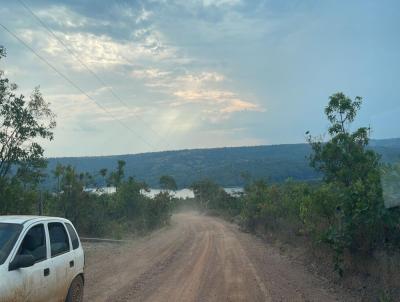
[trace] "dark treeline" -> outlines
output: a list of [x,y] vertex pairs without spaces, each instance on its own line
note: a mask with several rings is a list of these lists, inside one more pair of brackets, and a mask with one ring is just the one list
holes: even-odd
[[[189,187],[192,183],[200,179],[209,178],[223,187],[242,187],[246,183],[241,174],[246,173],[257,179],[263,179],[270,183],[284,182],[289,177],[295,180],[306,181],[321,179],[321,174],[310,167],[307,159],[313,150],[309,144],[287,144],[281,145],[219,148],[170,151],[139,154],[104,156],[80,157],[50,158],[47,171],[50,176],[45,181],[46,188],[50,189],[54,188],[55,180],[51,176],[51,172],[58,164],[74,166],[78,172],[89,172],[100,180],[102,178],[97,172],[102,168],[112,170],[119,159],[126,162],[125,170],[126,176],[133,176],[140,181],[144,181],[153,188],[159,187],[159,175],[167,174],[173,176],[179,188]],[[369,147],[382,155],[382,162],[392,163],[400,159],[400,139],[386,139],[384,140],[371,140]]]

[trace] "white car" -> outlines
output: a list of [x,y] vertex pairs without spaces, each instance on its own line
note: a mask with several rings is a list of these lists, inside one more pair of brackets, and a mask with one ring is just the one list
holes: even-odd
[[48,302],[52,301],[57,302],[75,302],[83,300],[84,277],[84,254],[79,237],[71,222],[62,218],[35,216],[0,216],[0,302]]

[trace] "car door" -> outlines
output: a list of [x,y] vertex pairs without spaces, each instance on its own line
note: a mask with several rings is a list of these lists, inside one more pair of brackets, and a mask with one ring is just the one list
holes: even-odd
[[43,301],[51,301],[51,294],[49,291],[49,284],[48,280],[49,276],[48,272],[51,264],[47,254],[47,246],[48,242],[46,236],[45,228],[42,222],[30,227],[23,236],[23,238],[15,254],[11,259],[10,263],[14,260],[16,256],[23,255],[32,255],[35,259],[35,263],[32,267],[20,268],[15,270],[9,271],[7,277],[11,280],[13,280],[13,296],[19,301],[41,302]]
[[50,222],[47,224],[50,243],[51,264],[53,271],[53,282],[52,291],[54,292],[52,301],[60,301],[64,302],[70,285],[72,281],[74,261],[72,252],[71,251],[70,240],[66,230],[64,224],[60,222]]
[[84,264],[84,260],[83,251],[81,247],[80,249],[80,241],[75,229],[74,228],[70,223],[66,222],[67,223],[64,223],[67,229],[69,235],[72,248],[71,255],[72,256],[70,264],[71,271],[72,277],[71,275],[72,280],[74,278],[79,274],[83,272]]

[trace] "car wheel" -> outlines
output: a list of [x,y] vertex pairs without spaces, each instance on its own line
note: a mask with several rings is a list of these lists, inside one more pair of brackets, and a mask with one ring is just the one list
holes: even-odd
[[83,297],[84,289],[83,280],[81,276],[79,276],[75,278],[71,284],[66,300],[66,302],[81,302],[83,301]]

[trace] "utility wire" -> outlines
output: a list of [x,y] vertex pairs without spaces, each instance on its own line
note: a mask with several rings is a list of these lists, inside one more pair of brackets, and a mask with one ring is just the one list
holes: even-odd
[[110,111],[104,106],[98,102],[81,88],[64,74],[60,71],[46,59],[39,54],[30,46],[16,34],[14,33],[1,23],[0,22],[0,26],[7,32],[22,44],[29,50],[33,53],[42,61],[55,72],[72,86],[84,95],[93,102],[106,113],[111,116],[111,118],[120,124],[129,131],[133,133],[137,137],[142,140],[145,144],[149,146],[150,148],[155,149],[155,147],[143,137],[130,128],[126,123],[119,119]]
[[[143,141],[147,145],[155,150],[155,147],[144,138],[135,132],[127,125],[121,120],[116,118],[114,114],[105,107],[99,103],[76,84],[64,74],[60,71],[46,59],[39,54],[23,40],[16,34],[14,33],[1,23],[0,22],[0,27],[1,27],[18,41],[22,44],[48,66],[61,77],[65,80],[72,86],[88,98],[104,111],[111,116],[112,119],[121,124],[125,128]],[[203,168],[199,167],[199,169],[187,161],[186,163],[189,167],[193,169],[190,174],[198,173],[199,175],[203,174]]]
[[[72,51],[70,47],[64,43],[64,41],[57,36],[48,25],[41,20],[30,8],[26,3],[21,0],[18,0],[21,6],[22,6],[36,19],[38,23],[42,25],[43,28],[65,48],[80,64],[103,86],[108,89],[112,96],[125,107],[129,110],[130,109],[127,103],[119,97],[119,96],[109,84],[108,86],[103,79],[99,76],[84,62],[80,59],[78,55],[76,55],[74,51]],[[166,143],[167,147],[170,147],[169,142],[165,140],[165,138],[154,130],[153,131],[152,127],[139,116],[134,116],[147,126],[148,129],[155,135],[160,138]]]
[[[125,123],[119,119],[111,112],[108,109],[98,102],[64,74],[60,71],[46,59],[39,54],[23,40],[16,34],[11,31],[4,25],[0,23],[0,26],[29,50],[33,53],[42,61],[47,65],[61,77],[65,80],[72,86],[76,89],[83,94],[105,112],[111,116],[111,118],[143,141],[147,145],[155,150],[155,147],[143,137],[134,131]],[[47,31],[63,45],[65,49],[73,55],[99,82],[106,87],[110,89],[111,94],[123,104],[127,107],[127,104],[121,99],[118,96],[111,87],[110,87],[93,71],[81,60],[76,56],[62,40],[58,38],[52,30],[48,28],[48,26],[27,7],[23,1],[18,0],[42,25]],[[196,171],[200,176],[205,172],[203,167],[197,167],[187,162],[186,164],[193,169],[191,174]],[[153,130],[154,129],[148,128],[158,136],[163,139],[165,139]],[[227,166],[225,163],[221,165],[215,166],[212,168]]]

